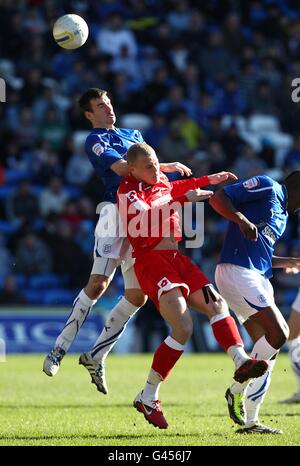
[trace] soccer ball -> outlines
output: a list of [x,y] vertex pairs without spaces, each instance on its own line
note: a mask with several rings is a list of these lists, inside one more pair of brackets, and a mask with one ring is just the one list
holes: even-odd
[[82,46],[86,41],[88,37],[89,31],[88,26],[84,19],[78,15],[74,14],[67,14],[57,19],[53,27],[53,36],[57,44],[62,47],[66,49],[76,49]]

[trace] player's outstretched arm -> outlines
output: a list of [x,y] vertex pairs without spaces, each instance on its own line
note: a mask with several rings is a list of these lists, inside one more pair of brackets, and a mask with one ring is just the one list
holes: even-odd
[[214,210],[227,219],[237,224],[246,240],[252,240],[256,241],[258,237],[257,227],[253,224],[240,212],[235,208],[230,199],[224,192],[224,190],[218,190],[209,200],[210,205],[214,208]]
[[300,258],[290,257],[285,257],[273,256],[272,259],[272,267],[275,268],[283,268],[287,269],[287,273],[299,273],[300,271]]
[[234,173],[225,171],[220,172],[215,174],[208,175],[209,184],[214,185],[216,185],[222,183],[227,180],[230,179],[233,181],[237,181],[239,179],[238,178]]

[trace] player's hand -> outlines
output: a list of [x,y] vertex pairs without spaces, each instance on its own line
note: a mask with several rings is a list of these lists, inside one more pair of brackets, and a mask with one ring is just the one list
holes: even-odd
[[231,172],[221,171],[223,172],[221,172],[214,174],[208,175],[208,178],[211,185],[216,185],[221,183],[227,180],[227,179],[231,179],[234,181],[236,181],[238,179],[236,175]]
[[289,274],[298,274],[300,271],[300,266],[298,267],[287,267],[285,270],[286,273]]
[[183,176],[191,176],[192,174],[192,172],[190,168],[179,162],[175,162],[171,163],[164,163],[160,164],[160,167],[161,171],[168,173],[174,172],[178,172]]
[[300,259],[298,258],[290,258],[289,262],[288,260],[288,265],[285,269],[285,272],[288,274],[296,274],[300,272]]
[[199,188],[196,188],[198,189],[188,191],[186,194],[187,199],[191,202],[194,202],[203,201],[211,197],[214,193],[213,191],[203,190]]
[[256,226],[252,223],[245,219],[239,222],[239,227],[245,239],[248,240],[257,241],[258,237],[258,231]]

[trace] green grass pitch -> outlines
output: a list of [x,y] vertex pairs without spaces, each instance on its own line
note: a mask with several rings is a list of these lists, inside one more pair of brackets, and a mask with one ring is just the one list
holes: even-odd
[[74,355],[65,357],[60,372],[53,378],[48,378],[41,370],[44,355],[8,355],[6,362],[0,364],[1,381],[0,386],[1,403],[0,445],[97,445],[122,446],[153,445],[157,446],[224,445],[300,445],[300,405],[280,405],[277,401],[292,394],[296,385],[286,354],[280,355],[273,376],[271,388],[261,411],[261,421],[268,425],[281,428],[285,435],[240,435],[235,433],[236,427],[228,417],[224,392],[232,380],[233,364],[225,354],[200,354],[183,356],[161,389],[160,395],[164,412],[170,427],[165,431],[156,429],[145,421],[144,417],[132,407],[132,402],[138,391],[142,388],[152,360],[152,355],[111,355],[107,361],[107,374],[109,394],[105,396],[97,392],[95,386],[90,383],[89,375],[83,367],[78,365],[78,357]]

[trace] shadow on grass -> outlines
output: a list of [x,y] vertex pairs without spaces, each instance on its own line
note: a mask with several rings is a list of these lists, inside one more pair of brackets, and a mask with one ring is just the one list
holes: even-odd
[[151,434],[147,433],[141,434],[127,434],[105,435],[98,435],[94,434],[80,435],[75,434],[73,435],[56,435],[24,436],[14,435],[8,436],[4,436],[0,435],[0,441],[3,440],[61,440],[65,439],[68,440],[75,439],[80,440],[78,439],[117,440],[123,440],[140,439],[145,438],[145,439],[161,437],[175,437],[179,438],[194,437],[199,436],[199,432],[182,434],[178,433],[164,433],[159,432]]

